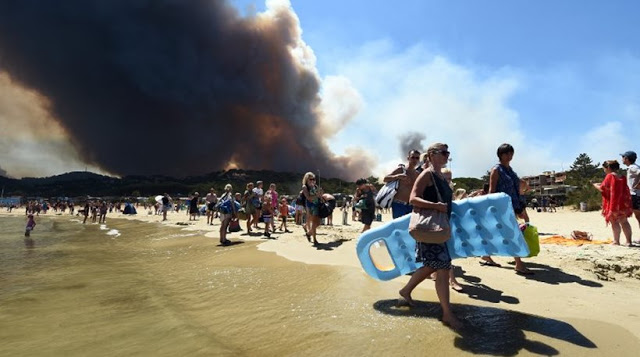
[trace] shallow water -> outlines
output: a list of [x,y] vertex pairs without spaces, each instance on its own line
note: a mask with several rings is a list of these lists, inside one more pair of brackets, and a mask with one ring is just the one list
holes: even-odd
[[357,269],[306,265],[288,261],[273,254],[258,251],[253,242],[218,248],[216,239],[205,238],[202,233],[125,220],[110,220],[105,227],[93,224],[83,225],[68,217],[40,218],[30,240],[24,240],[24,219],[0,216],[0,354],[8,356],[52,356],[151,355],[155,356],[268,355],[423,355],[428,354],[454,355],[473,353],[492,355],[539,354],[607,355],[613,352],[623,355],[632,350],[628,345],[597,337],[602,328],[615,333],[617,341],[633,341],[636,352],[640,346],[624,329],[591,321],[560,321],[496,308],[456,305],[456,311],[466,319],[467,329],[459,334],[444,328],[437,318],[440,312],[432,290],[416,291],[416,298],[422,300],[415,309],[395,308],[395,293],[400,287],[398,282],[380,283],[369,278]]

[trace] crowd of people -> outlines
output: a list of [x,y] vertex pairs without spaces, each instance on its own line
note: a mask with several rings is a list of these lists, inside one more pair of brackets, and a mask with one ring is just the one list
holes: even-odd
[[[244,192],[233,192],[232,184],[227,184],[219,198],[212,187],[203,199],[196,191],[186,201],[188,220],[196,220],[201,215],[207,215],[207,225],[213,225],[216,218],[220,220],[220,245],[230,245],[227,233],[241,231],[239,219],[246,219],[246,234],[259,234],[269,239],[276,230],[276,221],[280,219],[279,232],[291,233],[287,226],[289,219],[301,226],[309,243],[318,246],[317,231],[323,219],[327,225],[333,225],[333,212],[336,207],[336,197],[324,192],[313,172],[306,172],[302,178],[299,192],[293,197],[279,196],[275,183],[271,183],[265,192],[263,181],[246,183]],[[511,144],[501,144],[496,151],[498,162],[490,170],[489,181],[480,189],[468,194],[464,189],[454,190],[451,171],[446,167],[450,153],[448,144],[434,143],[422,154],[417,150],[409,151],[406,164],[402,164],[383,178],[384,183],[397,182],[397,189],[390,206],[393,219],[409,214],[418,208],[430,209],[451,214],[451,205],[454,200],[500,192],[509,195],[516,218],[528,224],[527,203],[524,196],[528,188],[511,166],[515,151]],[[621,154],[623,164],[627,166],[626,178],[619,174],[620,165],[616,159],[603,162],[604,181],[592,185],[602,193],[602,214],[613,231],[613,244],[620,245],[620,235],[624,233],[626,246],[633,246],[632,229],[628,220],[634,213],[640,227],[640,166],[636,165],[637,154],[631,150]],[[408,282],[399,292],[401,304],[413,305],[411,293],[417,285],[429,277],[433,278],[443,313],[442,321],[456,329],[461,323],[452,312],[449,301],[449,287],[457,291],[462,290],[453,273],[450,254],[445,243],[437,244],[416,242],[416,260],[424,265],[412,274]],[[356,181],[356,189],[352,198],[347,196],[340,207],[343,224],[347,224],[349,211],[363,224],[362,232],[369,230],[377,215],[376,186],[363,178]],[[63,213],[68,210],[74,215],[75,208],[72,202],[59,201],[51,205],[32,201],[25,206],[28,219],[25,236],[35,228],[34,216],[51,209]],[[121,210],[121,204],[87,200],[83,208],[75,214],[84,216],[84,224],[90,215],[92,222],[105,223],[107,211]],[[167,221],[167,213],[174,207],[177,213],[183,207],[181,202],[175,205],[166,192],[152,205],[143,204],[145,209],[153,207]],[[534,274],[519,257],[514,257],[516,274],[524,275]],[[501,267],[491,256],[481,257],[480,264],[489,267]],[[548,201],[541,203],[545,210],[555,210],[555,204]]]

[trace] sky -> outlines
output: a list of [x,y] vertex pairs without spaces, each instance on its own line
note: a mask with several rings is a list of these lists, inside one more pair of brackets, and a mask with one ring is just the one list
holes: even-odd
[[[567,170],[580,153],[586,153],[596,162],[620,158],[619,153],[640,148],[640,80],[639,1],[627,1],[483,1],[409,0],[398,2],[373,0],[325,1],[291,0],[291,6],[299,18],[303,41],[313,50],[319,75],[323,82],[323,97],[344,100],[342,105],[354,111],[353,117],[328,141],[338,155],[354,147],[364,148],[379,160],[374,172],[382,175],[404,160],[406,154],[401,152],[400,135],[409,132],[423,133],[424,148],[433,142],[446,142],[452,152],[450,165],[456,177],[481,177],[496,161],[496,148],[505,141],[515,146],[514,169],[521,175],[533,175],[545,170]],[[265,10],[265,3],[260,1],[233,0],[234,6],[247,15]]]
[[[301,66],[314,72],[320,83],[321,140],[337,158],[351,157],[369,167],[372,175],[383,176],[405,160],[408,145],[421,151],[433,142],[448,143],[451,154],[449,165],[455,177],[481,177],[497,162],[496,148],[505,141],[516,148],[512,165],[519,176],[532,175],[548,170],[567,170],[580,153],[586,153],[596,162],[620,158],[619,153],[629,150],[640,151],[640,45],[638,38],[640,2],[623,0],[612,2],[590,0],[536,1],[502,0],[406,0],[395,2],[376,0],[266,0],[228,0],[244,17],[277,16],[282,13],[268,9],[287,7],[298,21],[300,36],[291,52]],[[0,71],[0,132],[13,131],[13,135],[0,136],[0,173],[15,177],[52,175],[74,170],[108,173],[93,165],[85,163],[63,128],[51,116],[51,100],[31,88],[25,88]]]

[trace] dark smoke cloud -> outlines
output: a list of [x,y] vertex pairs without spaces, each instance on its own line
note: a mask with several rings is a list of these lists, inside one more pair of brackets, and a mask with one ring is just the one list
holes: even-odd
[[167,174],[181,176],[225,168],[231,161],[241,168],[298,171],[321,169],[324,176],[357,177],[368,173],[355,171],[364,165],[353,158],[335,158],[319,133],[319,80],[314,72],[299,65],[290,53],[299,37],[297,18],[289,11],[281,10],[276,16],[243,18],[224,0],[76,0],[54,1],[26,0],[2,0],[0,4],[0,68],[22,85],[36,90],[51,101],[51,115],[64,127],[84,161],[116,174]]
[[424,153],[424,148],[423,141],[426,139],[426,135],[418,132],[408,132],[399,136],[400,152],[403,158],[412,150],[417,150]]
[[10,177],[6,171],[7,170],[4,170],[1,166],[0,168],[0,176],[4,177],[8,177],[6,178]]

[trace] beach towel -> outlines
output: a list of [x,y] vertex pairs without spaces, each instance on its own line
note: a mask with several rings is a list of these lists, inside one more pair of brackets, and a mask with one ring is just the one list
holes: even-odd
[[540,244],[553,244],[567,246],[576,246],[576,247],[584,245],[596,245],[609,244],[613,241],[609,240],[602,241],[598,240],[577,240],[558,235],[555,235],[550,237],[540,239]]

